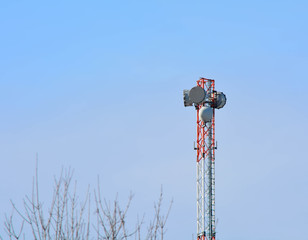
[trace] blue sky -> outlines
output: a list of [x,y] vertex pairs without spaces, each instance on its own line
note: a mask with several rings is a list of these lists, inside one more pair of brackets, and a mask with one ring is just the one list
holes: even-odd
[[131,190],[135,195],[131,214],[151,213],[153,201],[157,199],[162,183],[167,201],[173,198],[174,203],[168,224],[166,239],[190,239],[196,230],[195,153],[192,148],[195,137],[195,110],[183,107],[182,90],[194,86],[199,77],[215,78],[217,89],[227,94],[227,105],[217,112],[217,130],[218,149],[216,158],[218,239],[241,240],[278,240],[302,238],[307,235],[308,209],[307,205],[308,195],[307,159],[308,113],[306,101],[308,80],[308,30],[307,1],[298,1],[163,1],[33,1],[11,0],[0,2],[0,112],[0,156],[2,164],[0,178],[0,220],[4,219],[4,212],[10,212],[10,199],[21,205],[24,195],[30,193],[35,166],[35,154],[39,154],[39,174],[43,197],[49,199],[53,176],[59,174],[62,167],[73,167],[81,196],[89,183],[94,189],[98,174],[102,181],[103,192],[106,198],[113,199],[117,191],[124,200]]

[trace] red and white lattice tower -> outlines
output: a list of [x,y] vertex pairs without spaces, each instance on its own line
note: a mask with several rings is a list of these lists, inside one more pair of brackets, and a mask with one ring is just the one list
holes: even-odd
[[215,152],[216,148],[215,141],[215,110],[223,107],[226,102],[226,96],[221,92],[215,91],[215,81],[211,79],[201,78],[197,81],[197,85],[190,90],[184,90],[183,94],[184,96],[184,106],[192,106],[194,105],[197,112],[197,139],[195,149],[197,152],[197,240],[216,240],[215,219]]

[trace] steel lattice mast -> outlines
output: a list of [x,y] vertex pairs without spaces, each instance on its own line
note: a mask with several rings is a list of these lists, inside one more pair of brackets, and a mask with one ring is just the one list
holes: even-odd
[[216,150],[215,141],[215,108],[222,108],[226,102],[226,96],[221,92],[215,91],[215,81],[211,79],[201,78],[197,81],[197,86],[188,91],[189,90],[184,90],[184,106],[195,106],[197,113],[197,139],[195,149],[197,152],[197,240],[215,240],[216,236],[215,223],[215,148]]
[[[205,105],[201,104],[196,106],[197,110],[197,144],[196,148],[197,152],[197,235],[198,239],[215,239],[215,160],[215,117],[215,108],[212,108],[213,114],[211,122],[205,123],[200,119],[199,111]],[[214,93],[214,80],[211,80],[203,78],[197,81],[197,85],[205,90],[207,96],[212,96]],[[211,103],[203,103],[207,105]]]

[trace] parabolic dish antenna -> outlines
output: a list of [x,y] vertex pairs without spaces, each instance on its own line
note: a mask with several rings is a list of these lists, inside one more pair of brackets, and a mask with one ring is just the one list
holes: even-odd
[[216,104],[215,108],[219,109],[225,106],[227,100],[225,94],[222,92],[216,92]]
[[213,113],[213,108],[209,107],[205,106],[207,107],[201,107],[201,109],[199,111],[199,118],[205,123],[210,122],[212,121]]
[[191,101],[196,104],[200,104],[205,100],[206,94],[205,90],[201,87],[200,86],[196,86],[192,88],[189,92],[189,97],[190,101]]

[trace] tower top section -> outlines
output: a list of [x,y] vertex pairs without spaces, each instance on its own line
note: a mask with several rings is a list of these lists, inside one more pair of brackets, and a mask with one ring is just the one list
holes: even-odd
[[[226,100],[226,95],[222,92],[215,91],[210,85],[214,85],[214,80],[210,79],[200,78],[201,79],[197,81],[197,86],[194,87],[189,90],[183,90],[183,95],[184,105],[185,107],[192,106],[194,105],[195,107],[208,105],[209,107],[219,109],[224,107],[226,103],[227,99]],[[209,86],[205,86],[207,85],[204,83],[208,83]]]

